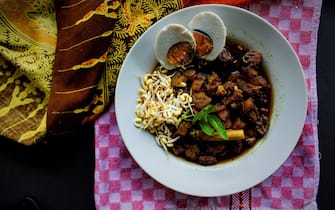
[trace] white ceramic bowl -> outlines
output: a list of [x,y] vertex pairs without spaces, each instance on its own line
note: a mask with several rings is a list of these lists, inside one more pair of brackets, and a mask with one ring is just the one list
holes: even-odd
[[[220,5],[202,5],[182,9],[160,20],[144,33],[132,48],[124,62],[117,81],[115,100],[116,115],[119,128],[124,142],[131,155],[141,168],[153,178],[165,186],[180,192],[197,196],[222,196],[242,191],[261,182],[277,170],[288,157],[293,150],[301,134],[306,115],[307,95],[303,71],[298,58],[286,39],[280,32],[260,17],[246,10],[235,7]],[[268,133],[252,150],[233,161],[212,166],[200,166],[166,154],[156,143],[153,137],[147,132],[135,127],[133,123],[136,117],[135,113],[140,85],[139,78],[152,69],[156,63],[153,46],[156,35],[161,28],[171,23],[178,23],[186,26],[193,16],[203,11],[211,11],[217,13],[223,20],[227,28],[228,35],[242,41],[250,48],[257,49],[263,53],[263,60],[272,82],[274,97],[274,106]]]

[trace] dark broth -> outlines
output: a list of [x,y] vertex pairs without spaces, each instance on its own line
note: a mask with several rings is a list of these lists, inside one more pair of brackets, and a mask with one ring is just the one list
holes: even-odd
[[[195,140],[188,136],[185,136],[176,141],[174,148],[169,148],[169,151],[173,154],[186,160],[203,165],[208,165],[219,164],[239,158],[242,155],[247,153],[250,149],[254,147],[265,134],[258,134],[255,130],[256,134],[254,136],[257,140],[251,145],[247,144],[245,140],[232,141],[232,140],[216,142]],[[242,43],[228,37],[226,44],[226,48],[234,59],[233,61],[225,62],[224,58],[220,58],[221,54],[215,61],[207,61],[199,59],[195,59],[192,64],[197,70],[199,72],[204,75],[210,75],[213,71],[219,75],[221,81],[227,82],[233,72],[239,72],[245,77],[246,77],[245,73],[241,70],[244,64],[242,58],[250,50]],[[271,81],[265,68],[262,62],[259,65],[255,66],[259,76],[265,78],[269,85],[269,88],[262,88],[258,94],[263,97],[267,97],[260,100],[256,100],[254,101],[257,107],[268,110],[266,115],[269,124],[272,111],[273,103],[273,97]],[[224,145],[226,152],[222,152],[222,154],[217,156],[217,161],[212,164],[204,164],[196,160],[191,159],[185,155],[186,152],[179,154],[176,153],[176,148],[181,147],[185,148],[190,147],[196,144],[200,151],[200,155],[207,155],[207,150],[214,150]],[[234,120],[241,117],[239,112],[233,109],[229,109],[230,118]],[[255,129],[251,126],[256,126],[251,123],[247,123],[245,129],[250,131]],[[218,103],[223,99],[214,97],[213,98],[212,104]],[[178,69],[174,71],[184,71],[179,69]],[[192,84],[188,83],[188,87]],[[248,133],[247,136],[251,136]]]

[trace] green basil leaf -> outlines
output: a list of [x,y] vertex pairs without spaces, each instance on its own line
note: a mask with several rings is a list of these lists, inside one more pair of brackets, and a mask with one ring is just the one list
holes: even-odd
[[213,136],[215,132],[215,130],[211,127],[209,123],[203,120],[200,120],[199,123],[199,125],[202,131],[206,134],[210,136]]
[[228,136],[226,131],[221,121],[218,116],[217,116],[213,114],[210,114],[207,116],[208,122],[219,134],[223,139],[228,140]]
[[192,121],[193,124],[200,120],[205,119],[207,120],[207,115],[210,113],[214,112],[217,108],[217,106],[215,105],[210,104],[208,105],[199,111],[194,117]]

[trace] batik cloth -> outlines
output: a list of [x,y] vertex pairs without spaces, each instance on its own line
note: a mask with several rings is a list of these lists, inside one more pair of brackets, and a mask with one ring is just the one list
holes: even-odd
[[[0,122],[0,135],[13,140],[27,145],[31,145],[46,136],[74,131],[83,124],[94,120],[103,113],[113,99],[115,85],[118,73],[126,54],[140,35],[158,19],[182,7],[182,1],[123,1],[99,0],[93,1],[71,0],[2,0],[0,4]],[[160,7],[158,11],[152,11]]]

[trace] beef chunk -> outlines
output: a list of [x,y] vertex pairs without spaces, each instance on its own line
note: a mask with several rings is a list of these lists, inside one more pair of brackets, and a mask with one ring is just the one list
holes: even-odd
[[269,84],[268,82],[263,76],[259,75],[258,69],[257,71],[253,66],[245,66],[247,67],[242,67],[242,71],[246,74],[250,83],[257,86],[261,86],[264,87],[269,88]]
[[179,156],[183,154],[184,152],[185,151],[183,146],[179,145],[173,145],[175,146],[171,148],[172,152],[177,156]]
[[211,95],[215,95],[217,91],[218,86],[222,84],[217,74],[216,73],[212,73],[208,78],[207,80],[208,82],[206,85],[206,90],[207,94]]
[[248,79],[251,79],[257,77],[259,74],[257,70],[251,66],[245,66],[247,67],[242,67],[242,71],[247,75]]
[[230,95],[232,94],[234,90],[234,86],[236,85],[234,82],[228,81],[223,84],[223,88],[226,92],[226,95]]
[[185,145],[185,157],[190,160],[195,161],[198,157],[200,150],[198,145],[194,144],[195,145]]
[[228,109],[224,109],[218,112],[218,114],[219,118],[223,121],[225,121],[229,118],[229,114],[230,114]]
[[242,75],[240,71],[236,71],[232,72],[228,77],[228,80],[234,82],[235,82],[239,79],[244,80],[246,80],[245,76],[243,74]]
[[215,144],[211,146],[208,146],[207,150],[206,151],[207,154],[218,155],[216,154],[222,153],[224,152],[226,148],[225,144]]
[[261,61],[262,54],[259,52],[255,50],[251,50],[247,52],[242,58],[243,62],[250,65],[258,65]]
[[233,103],[238,103],[242,101],[243,99],[243,95],[241,90],[237,89],[238,90],[234,90],[233,94],[227,97],[224,97],[222,101],[223,104],[227,106],[232,104]]
[[233,61],[234,58],[233,57],[230,52],[226,49],[223,49],[219,55],[218,58],[219,60],[224,62],[226,63],[232,61]]
[[268,82],[265,78],[261,76],[256,76],[258,77],[255,77],[249,80],[251,84],[258,86],[263,86],[261,87],[269,88],[269,86],[270,86]]
[[257,108],[256,105],[255,105],[252,97],[249,97],[248,99],[242,102],[242,110],[245,114],[246,113]]
[[256,144],[257,140],[255,137],[250,137],[245,139],[246,143],[250,146],[252,146]]
[[248,138],[252,137],[256,137],[257,133],[256,133],[255,129],[251,128],[247,128],[249,129],[245,129],[245,133],[247,137],[248,135]]
[[195,80],[194,79],[191,86],[191,90],[194,92],[202,91],[201,90],[201,88],[204,83],[206,79],[207,78],[203,75],[199,74],[197,74],[197,76]]
[[258,125],[257,127],[256,125],[256,131],[260,134],[262,135],[260,136],[264,136],[266,133],[268,129],[266,126],[267,125]]
[[259,115],[258,110],[254,109],[255,110],[251,110],[247,113],[249,121],[250,121],[256,124],[260,124],[258,120],[259,119]]
[[195,69],[191,68],[186,70],[185,69],[184,76],[191,81],[195,80],[197,76],[197,71]]
[[264,136],[267,132],[269,128],[269,119],[266,115],[262,114],[260,118],[256,127],[256,131],[262,136]]
[[260,104],[264,105],[269,103],[269,95],[265,92],[267,91],[260,90],[256,92],[255,96],[255,100],[256,100],[258,104]]
[[232,128],[235,129],[243,129],[246,125],[247,124],[243,121],[242,121],[240,117],[237,117],[235,121],[233,123]]
[[239,88],[240,89],[244,92],[248,94],[248,95],[252,95],[256,93],[256,92],[262,88],[262,86],[257,86],[247,82],[243,80],[238,79],[237,82],[237,84]]
[[208,96],[203,92],[197,92],[199,93],[195,93],[192,95],[194,106],[196,109],[200,110],[211,103],[212,99],[212,98]]
[[176,130],[175,135],[180,136],[184,136],[188,133],[188,129],[191,128],[192,124],[192,122],[188,121],[185,121],[181,122],[177,129],[177,132]]
[[228,129],[232,127],[232,122],[230,118],[230,113],[228,109],[224,109],[224,110],[218,112],[217,114],[220,119],[221,119],[223,124],[226,129]]

